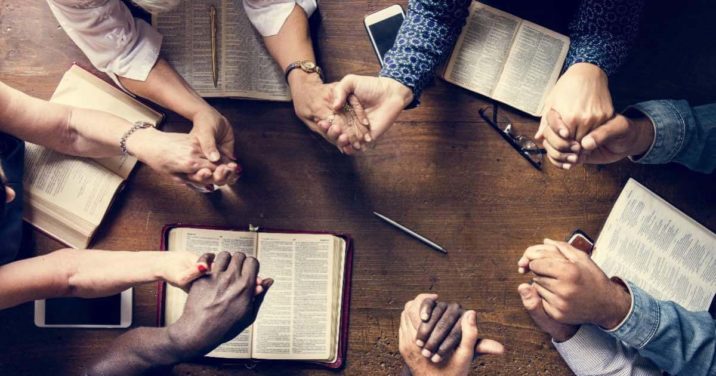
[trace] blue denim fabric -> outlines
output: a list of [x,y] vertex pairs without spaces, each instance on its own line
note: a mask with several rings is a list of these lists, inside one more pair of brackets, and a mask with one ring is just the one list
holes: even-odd
[[0,265],[2,265],[15,260],[20,249],[22,238],[23,182],[24,158],[24,142],[11,136],[0,133],[0,144],[8,148],[2,151],[2,162],[3,170],[8,180],[8,185],[15,191],[16,195],[14,201],[6,205],[4,213],[0,213]]
[[[415,100],[410,107],[416,106],[425,86],[433,79],[434,71],[448,56],[466,21],[471,0],[410,0],[406,17],[397,35],[395,44],[386,54],[380,76],[392,78],[410,88],[413,92]],[[599,66],[608,74],[613,73],[625,59],[637,34],[640,17],[645,0],[582,0],[579,8],[570,25],[571,44],[566,61],[565,68],[580,62],[587,62]]]
[[627,282],[632,298],[632,308],[630,314],[620,326],[609,332],[612,336],[637,350],[640,355],[652,361],[656,366],[672,375],[695,376],[716,376],[716,323],[708,312],[690,312],[674,302],[657,300],[630,282]]
[[650,150],[638,159],[633,159],[636,163],[653,164],[662,164],[672,162],[676,162],[698,172],[707,173],[713,172],[716,167],[716,104],[705,105],[692,108],[686,100],[654,100],[637,104],[628,108],[625,112],[632,110],[637,110],[647,116],[655,126],[655,140]]

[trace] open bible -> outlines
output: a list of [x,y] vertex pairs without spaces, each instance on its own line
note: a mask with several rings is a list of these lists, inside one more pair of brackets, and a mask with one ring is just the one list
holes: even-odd
[[[135,158],[129,156],[104,159],[94,159],[77,157],[61,154],[41,146],[27,142],[24,163],[25,174],[23,180],[24,192],[24,219],[43,232],[74,248],[83,248],[87,247],[119,190],[137,162]],[[107,112],[132,122],[143,121],[156,125],[163,119],[163,115],[155,111],[78,66],[74,65],[64,75],[52,97],[50,102]]]
[[[284,78],[283,67],[279,67],[267,52],[261,37],[254,29],[239,0],[193,0],[171,11],[152,16],[152,23],[163,36],[162,53],[177,71],[203,97],[227,97],[282,101],[291,101],[290,93]],[[216,8],[216,47],[218,80],[216,88],[213,81],[212,64],[213,59],[212,40],[211,5]]]
[[[207,252],[241,252],[256,257],[260,263],[260,276],[273,278],[275,282],[269,290],[254,323],[235,338],[223,344],[206,356],[215,358],[244,359],[288,360],[315,362],[331,368],[338,368],[342,366],[346,350],[352,254],[349,237],[328,234],[244,231],[204,228],[171,224],[164,229],[162,249],[169,251],[187,251],[196,253],[197,257]],[[167,325],[176,321],[182,314],[187,295],[183,290],[161,284],[160,296],[165,300],[159,304],[158,321]]]
[[616,276],[634,283],[656,299],[674,301],[690,311],[708,311],[716,293],[716,235],[631,178],[617,200],[596,242],[592,258],[608,276]]
[[570,42],[568,37],[510,14],[477,2],[472,2],[469,16],[443,72],[442,77],[447,81],[477,93],[497,100],[534,116],[541,116],[546,97],[558,78],[566,57]]

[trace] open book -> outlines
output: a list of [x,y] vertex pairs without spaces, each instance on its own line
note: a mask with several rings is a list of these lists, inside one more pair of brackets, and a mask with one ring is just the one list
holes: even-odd
[[674,301],[690,311],[708,311],[716,293],[716,235],[631,178],[617,200],[597,240],[592,258],[608,276],[616,276],[634,283],[656,299]]
[[[162,248],[170,251],[187,251],[196,253],[197,257],[206,252],[241,252],[256,257],[260,262],[260,275],[273,278],[275,282],[268,292],[255,323],[233,339],[223,344],[206,356],[217,358],[243,359],[297,360],[320,363],[328,367],[337,368],[342,365],[347,345],[347,334],[350,274],[352,256],[349,238],[330,234],[287,233],[226,230],[177,225],[165,227]],[[162,304],[159,305],[158,320],[168,325],[176,321],[182,314],[187,295],[183,290],[167,285],[162,316]]]
[[534,116],[541,116],[547,94],[557,81],[566,57],[570,42],[568,37],[507,13],[477,2],[473,2],[470,9],[470,14],[450,57],[442,76],[445,80],[474,92],[497,100]]
[[[25,173],[23,181],[25,198],[24,205],[24,219],[35,227],[62,242],[74,248],[83,248],[87,247],[115,197],[137,162],[134,157],[119,157],[96,160],[65,155],[35,144],[27,142],[24,163]],[[108,112],[131,122],[144,121],[154,124],[161,122],[163,115],[142,104],[116,88],[74,64],[65,74],[49,102]]]
[[[196,0],[187,2],[171,11],[153,16],[152,23],[164,37],[162,48],[162,53],[178,72],[203,97],[228,97],[282,101],[291,101],[290,94],[284,77],[283,68],[278,66],[267,52],[260,35],[256,32],[242,7],[240,0]],[[216,18],[217,32],[216,42],[218,71],[218,85],[214,86],[212,71],[212,40],[210,10],[212,5],[216,8],[217,14]]]

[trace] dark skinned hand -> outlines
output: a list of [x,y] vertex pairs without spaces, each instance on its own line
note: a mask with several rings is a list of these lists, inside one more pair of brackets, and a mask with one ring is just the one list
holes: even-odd
[[191,286],[183,314],[178,321],[168,327],[170,337],[174,345],[185,359],[205,354],[221,344],[237,336],[254,321],[267,291],[273,282],[270,278],[260,280],[261,286],[256,286],[260,263],[254,258],[241,253],[231,255],[227,252],[221,252],[216,257],[211,267],[211,273],[196,280]]

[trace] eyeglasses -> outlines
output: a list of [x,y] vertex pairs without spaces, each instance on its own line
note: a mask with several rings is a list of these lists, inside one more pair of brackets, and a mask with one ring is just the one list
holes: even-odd
[[487,106],[479,110],[480,116],[495,130],[536,169],[541,170],[542,160],[546,150],[539,147],[534,140],[530,137],[518,134],[517,133],[510,119],[505,116],[498,114],[498,105]]

